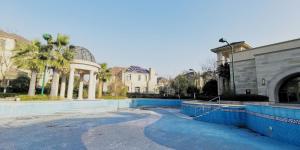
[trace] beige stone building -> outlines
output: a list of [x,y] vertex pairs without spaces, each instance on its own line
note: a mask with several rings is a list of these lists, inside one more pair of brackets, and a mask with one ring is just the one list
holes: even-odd
[[[137,66],[131,66],[127,68],[121,67],[114,67],[110,70],[112,70],[112,76],[111,81],[113,81],[117,78],[126,86],[128,93],[153,93],[157,94],[159,92],[157,84],[157,75],[153,68],[147,69]],[[107,87],[110,82],[109,82],[105,84],[104,90],[107,91]]]
[[125,85],[128,89],[128,93],[158,93],[157,84],[157,77],[156,73],[153,68],[146,69],[136,66],[131,66],[122,72],[122,80]]
[[[9,86],[9,81],[15,79],[21,74],[27,74],[30,72],[26,70],[19,69],[15,66],[14,66],[12,61],[11,58],[13,55],[13,50],[16,48],[17,44],[25,43],[29,43],[30,41],[16,34],[10,33],[0,30],[0,74],[1,86],[6,85],[4,86]],[[4,80],[5,77],[5,82]]]
[[[245,42],[241,42],[231,43],[234,49],[233,59],[234,61],[234,75],[237,94],[255,94],[268,96],[271,103],[300,103],[300,39],[296,39],[294,40],[286,41],[253,48]],[[231,63],[231,54],[231,50],[229,46],[223,46],[210,50],[217,54],[218,61],[218,65],[225,64],[226,62]],[[223,94],[230,90],[232,91],[233,83],[232,76],[228,79],[219,76],[218,81],[218,90],[219,94]],[[230,72],[232,73],[232,68],[230,63]]]

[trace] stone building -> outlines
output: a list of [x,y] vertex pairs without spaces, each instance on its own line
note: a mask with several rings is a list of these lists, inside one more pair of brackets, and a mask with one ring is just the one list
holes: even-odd
[[157,77],[156,73],[153,68],[147,69],[137,66],[131,66],[127,68],[121,67],[115,67],[111,68],[112,74],[111,81],[109,81],[103,89],[107,90],[107,87],[110,83],[112,81],[118,79],[124,84],[127,88],[128,93],[153,93],[158,94]]
[[136,66],[130,66],[130,67],[125,70],[127,71],[122,72],[122,80],[126,87],[127,86],[128,88],[128,93],[158,93],[157,84],[157,76],[155,71],[151,68],[147,69]]
[[0,30],[0,74],[1,86],[9,86],[9,81],[10,81],[17,78],[19,75],[23,74],[27,74],[30,72],[26,70],[19,69],[15,66],[13,64],[11,60],[11,58],[13,55],[13,51],[16,47],[19,44],[26,43],[30,43],[30,41],[16,34],[10,33]]
[[[296,39],[294,40],[286,41],[253,48],[243,41],[241,42],[231,43],[234,49],[233,59],[234,61],[234,75],[237,94],[255,94],[268,96],[271,103],[300,103],[300,39]],[[210,50],[217,54],[218,65],[225,64],[226,62],[231,63],[231,54],[231,50],[229,46],[223,46]],[[223,94],[232,89],[233,86],[232,75],[229,79],[219,76],[218,81],[218,90],[219,94]],[[230,63],[230,72],[232,72],[231,64]]]
[[169,85],[170,84],[170,80],[164,77],[158,77],[157,80],[157,86],[160,87],[164,87]]

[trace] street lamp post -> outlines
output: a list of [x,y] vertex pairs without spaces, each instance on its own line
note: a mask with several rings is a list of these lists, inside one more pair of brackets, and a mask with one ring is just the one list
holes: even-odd
[[42,83],[41,95],[43,96],[44,95],[45,83],[46,74],[48,69],[48,65],[46,63],[44,70],[43,78]]
[[228,41],[223,38],[219,39],[219,42],[223,43],[227,43],[227,44],[231,49],[231,61],[232,73],[233,87],[233,93],[235,96],[236,92],[235,82],[234,71],[234,61],[233,56],[234,50],[233,52],[233,47]]
[[[41,58],[45,60],[43,61],[46,61],[44,72],[43,77],[42,84],[41,95],[44,95],[45,83],[46,74],[48,70],[48,57],[44,58]],[[53,44],[52,41],[52,37],[51,35],[46,33],[47,34],[43,34],[43,38],[47,41],[47,45],[52,44]],[[53,50],[52,48],[51,51]]]
[[[193,88],[197,88],[197,81],[196,77],[197,79],[197,74],[195,70],[193,69],[189,69],[189,71],[193,73],[194,82],[194,86],[196,86]],[[196,96],[195,89],[193,89],[193,96],[195,100],[196,98]]]

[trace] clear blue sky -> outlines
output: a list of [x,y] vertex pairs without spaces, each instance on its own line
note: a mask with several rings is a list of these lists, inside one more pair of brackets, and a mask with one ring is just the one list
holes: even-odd
[[180,72],[192,68],[198,71],[205,62],[209,59],[216,56],[209,49],[219,46],[218,39],[223,36],[229,41],[239,41],[244,40],[249,43],[254,47],[297,38],[300,38],[300,0],[294,0],[192,0],[50,0],[46,1],[30,0],[1,0],[0,19],[0,28],[12,32],[19,34],[29,39],[39,39],[43,33],[63,33],[70,36],[72,44],[82,46],[88,48],[95,56],[98,62],[106,62],[111,66],[124,66],[137,65],[148,68],[151,67],[155,68],[160,75],[174,75]]

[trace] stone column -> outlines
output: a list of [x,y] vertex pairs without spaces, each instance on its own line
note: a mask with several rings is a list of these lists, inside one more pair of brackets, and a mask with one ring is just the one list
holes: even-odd
[[88,99],[91,100],[95,99],[95,74],[94,76],[95,71],[94,70],[90,70],[89,80],[88,95]]
[[69,77],[68,86],[67,99],[70,99],[70,101],[73,97],[73,90],[74,86],[73,88],[74,81],[75,67],[74,69],[71,65],[70,69],[70,73]]
[[60,91],[60,96],[61,98],[65,98],[66,83],[66,74],[63,74],[62,77]]
[[51,86],[50,96],[57,96],[58,94],[59,84],[59,79],[60,79],[59,75],[60,77],[59,72],[57,69],[53,69],[53,75],[52,79]]
[[220,77],[218,74],[218,95],[222,95],[223,94],[225,89],[223,89],[224,86],[223,83],[224,85],[223,81],[223,77]]
[[80,79],[79,88],[78,95],[78,99],[81,100],[83,99],[83,85],[84,87],[83,82],[83,78],[84,74],[80,74]]
[[97,85],[97,74],[95,72],[94,77],[94,91],[93,89],[94,93],[93,91],[93,96],[95,99],[96,95],[96,91],[97,87],[96,89]]

